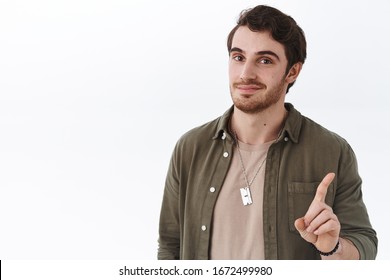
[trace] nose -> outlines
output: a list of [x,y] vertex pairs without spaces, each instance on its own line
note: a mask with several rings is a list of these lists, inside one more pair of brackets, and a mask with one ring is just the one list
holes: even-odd
[[243,65],[243,66],[240,77],[243,81],[254,80],[256,79],[256,73],[254,67],[251,63],[247,62]]

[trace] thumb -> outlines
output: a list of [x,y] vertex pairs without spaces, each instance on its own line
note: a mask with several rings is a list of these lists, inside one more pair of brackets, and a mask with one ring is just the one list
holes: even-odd
[[304,231],[305,231],[306,227],[304,222],[304,218],[302,217],[297,219],[296,219],[294,224],[296,229],[297,229],[300,234]]
[[304,219],[303,217],[296,219],[294,223],[295,226],[298,231],[303,239],[307,241],[307,242],[314,243],[317,241],[317,236],[312,233],[307,232],[305,224]]

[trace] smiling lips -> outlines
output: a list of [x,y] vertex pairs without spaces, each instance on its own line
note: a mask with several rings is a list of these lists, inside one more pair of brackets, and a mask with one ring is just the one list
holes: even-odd
[[257,85],[253,84],[245,85],[241,84],[237,84],[239,85],[236,85],[236,88],[243,93],[247,93],[250,94],[255,92],[263,88],[262,86]]

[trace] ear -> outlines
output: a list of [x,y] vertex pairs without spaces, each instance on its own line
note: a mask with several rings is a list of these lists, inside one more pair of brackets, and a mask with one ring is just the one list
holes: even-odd
[[303,63],[299,62],[295,64],[290,68],[290,69],[287,75],[286,76],[286,82],[289,84],[295,81],[297,78],[302,68],[302,64]]

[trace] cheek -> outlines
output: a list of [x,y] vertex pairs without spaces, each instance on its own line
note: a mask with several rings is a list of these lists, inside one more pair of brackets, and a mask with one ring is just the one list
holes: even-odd
[[229,66],[228,73],[230,81],[232,81],[239,80],[240,78],[241,72],[238,66],[236,65],[234,65],[230,64]]
[[271,73],[270,72],[269,78],[273,81],[279,81],[285,78],[285,72],[281,70],[277,71],[275,71]]

